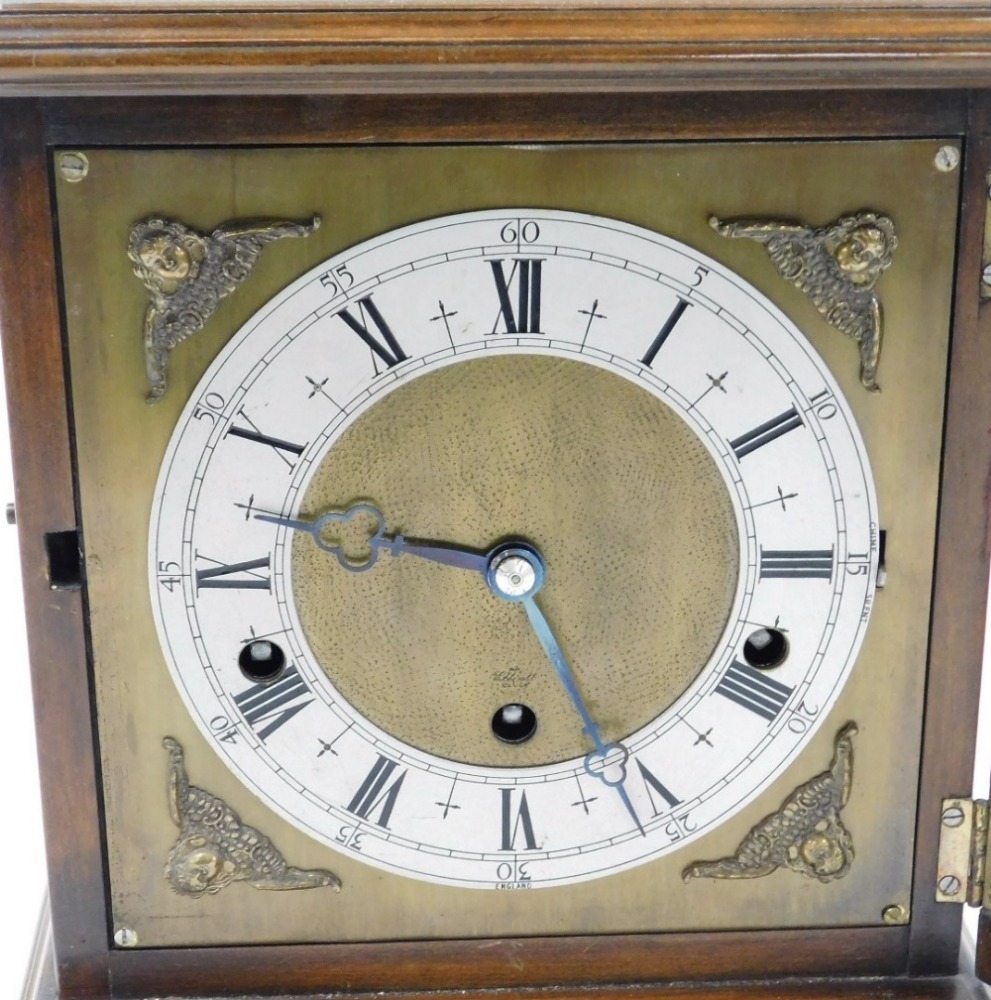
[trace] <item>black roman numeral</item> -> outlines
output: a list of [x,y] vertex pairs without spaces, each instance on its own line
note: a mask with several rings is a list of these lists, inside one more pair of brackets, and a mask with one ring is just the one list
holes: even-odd
[[[528,333],[533,334],[540,333],[541,279],[542,259],[532,258],[515,258],[508,280],[505,274],[502,259],[490,260],[500,305],[500,315],[509,334]],[[514,280],[518,281],[517,309],[513,305],[510,287]],[[498,317],[491,333],[497,333]]]
[[370,819],[373,810],[379,810],[378,817],[372,819],[378,825],[387,829],[398,796],[408,771],[404,770],[389,784],[390,780],[399,763],[379,754],[372,768],[346,808],[351,812],[363,819]]
[[665,810],[658,810],[651,788],[667,803],[668,808],[675,808],[681,801],[637,758],[637,766],[646,786],[655,817]]
[[787,702],[793,689],[745,663],[734,660],[716,686],[715,691],[770,722],[774,720]]
[[314,700],[308,687],[294,666],[290,666],[275,683],[257,683],[234,697],[235,703],[248,723],[255,731],[259,739],[263,741],[306,707]]
[[[390,327],[370,296],[358,300],[360,319],[354,317],[346,307],[336,314],[354,332],[358,335],[379,358],[390,368],[395,366],[408,359]],[[378,337],[368,329],[367,317],[378,330]]]
[[519,805],[514,814],[513,798],[515,789],[510,788],[500,788],[502,799],[502,850],[509,851],[515,850],[515,844],[518,833],[522,830],[526,850],[535,850],[537,846],[525,791],[520,793]]
[[729,442],[738,460],[788,432],[803,425],[803,421],[793,405],[788,410],[755,428],[747,433]]
[[237,412],[249,426],[244,427],[231,424],[225,433],[225,437],[231,436],[268,446],[274,449],[277,455],[292,468],[293,462],[282,452],[287,452],[298,457],[304,450],[306,445],[291,442],[261,433],[258,428],[242,408]]
[[690,304],[687,300],[679,299],[671,314],[667,318],[645,354],[641,359],[641,363],[647,367],[651,366],[657,354],[687,309]]
[[803,579],[818,578],[830,580],[833,572],[834,552],[832,547],[828,550],[766,550],[761,547],[759,575],[761,579],[773,578],[792,579]]
[[260,558],[233,564],[220,564],[209,568],[195,570],[197,593],[203,589],[257,589],[271,591],[271,579],[269,575],[262,576],[252,572],[261,569],[269,570],[270,556]]

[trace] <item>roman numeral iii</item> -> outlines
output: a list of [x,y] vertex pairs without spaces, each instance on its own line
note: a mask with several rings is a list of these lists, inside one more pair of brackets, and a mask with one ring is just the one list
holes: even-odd
[[827,550],[772,550],[761,547],[759,578],[805,579],[818,578],[830,580],[833,572],[834,551],[832,547]]

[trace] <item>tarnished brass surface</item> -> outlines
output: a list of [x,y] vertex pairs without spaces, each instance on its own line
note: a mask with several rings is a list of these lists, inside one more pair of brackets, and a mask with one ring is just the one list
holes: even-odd
[[[515,148],[442,146],[309,149],[84,150],[91,166],[84,183],[56,182],[93,655],[114,926],[134,929],[142,947],[285,941],[332,941],[822,925],[880,926],[883,908],[909,902],[949,316],[958,176],[936,170],[932,160],[945,139],[918,142],[586,145]],[[393,227],[445,213],[512,205],[594,212],[653,228],[722,261],[764,292],[802,329],[838,379],[863,432],[876,479],[882,528],[887,529],[887,585],[878,595],[860,660],[830,716],[799,758],[736,816],[703,840],[648,866],[571,887],[519,893],[448,889],[374,871],[317,843],[259,802],[211,750],[187,714],[160,654],[148,597],[147,535],[152,496],[165,447],[188,394],[229,337],[271,296],[308,268],[357,242]],[[146,406],[144,351],[138,334],[148,297],[121,248],[132,225],[152,213],[210,231],[218,219],[322,215],[325,224],[305,240],[290,240],[260,257],[249,281],[220,302],[209,324],[169,357],[169,390],[156,406]],[[748,240],[723,240],[706,223],[710,213],[723,217],[839,219],[853,205],[869,205],[898,220],[899,250],[883,281],[887,332],[881,393],[864,392],[849,347],[801,291],[782,279]],[[259,893],[243,882],[197,900],[172,893],[160,871],[175,834],[163,795],[161,736],[168,732],[196,762],[195,779],[268,837],[299,867],[332,869],[344,882],[340,892]],[[681,880],[681,871],[696,857],[729,857],[746,834],[829,759],[836,729],[857,718],[858,779],[842,816],[857,838],[857,876],[822,884],[781,870],[761,880]],[[406,517],[396,529],[427,536],[429,530]]]
[[249,276],[265,244],[284,238],[309,236],[320,224],[320,216],[314,216],[309,223],[254,220],[232,220],[223,224],[207,236],[175,219],[146,218],[131,227],[127,250],[136,275],[144,284],[151,298],[144,320],[144,343],[150,403],[159,400],[167,388],[166,369],[169,354],[174,347],[202,329],[215,311],[221,299],[232,293]]
[[[485,551],[504,539],[520,538],[538,547],[549,574],[539,601],[567,645],[582,694],[591,701],[605,741],[620,740],[658,715],[688,687],[708,660],[726,623],[737,583],[739,544],[729,495],[714,461],[683,420],[658,399],[618,375],[579,362],[557,358],[511,356],[471,360],[421,377],[391,393],[350,427],[324,460],[303,501],[302,514],[311,519],[364,498],[382,510],[392,531]],[[521,606],[497,600],[478,574],[454,574],[426,560],[382,558],[373,574],[347,574],[305,535],[297,535],[293,546],[293,586],[301,621],[317,658],[349,702],[387,732],[443,758],[482,765],[526,766],[578,757],[588,751],[566,691],[551,671]],[[528,742],[510,745],[494,737],[489,720],[503,705],[521,700],[538,716],[537,732]]]
[[171,888],[177,893],[197,898],[207,894],[213,895],[237,881],[242,881],[257,889],[287,890],[329,887],[340,892],[341,882],[332,872],[321,870],[304,870],[288,865],[280,852],[268,837],[242,822],[236,812],[220,799],[208,792],[190,784],[185,768],[183,748],[173,739],[166,737],[162,744],[169,753],[168,784],[169,815],[180,830],[179,838],[170,850],[164,873]]
[[711,216],[710,225],[720,235],[733,238],[747,238],[766,245],[769,257],[781,275],[805,293],[828,322],[860,345],[861,382],[868,391],[878,391],[877,374],[883,335],[883,316],[880,299],[873,290],[883,271],[889,267],[898,242],[891,218],[875,212],[861,212],[845,216],[826,226],[815,228],[795,222],[750,219],[725,221]]
[[853,778],[853,737],[858,731],[855,723],[847,723],[836,736],[833,759],[830,768],[801,785],[783,802],[778,810],[765,818],[746,835],[732,856],[712,861],[697,861],[688,866],[681,875],[686,882],[694,878],[745,879],[767,876],[782,866],[823,883],[847,876],[854,859],[853,837],[838,815],[848,801]]

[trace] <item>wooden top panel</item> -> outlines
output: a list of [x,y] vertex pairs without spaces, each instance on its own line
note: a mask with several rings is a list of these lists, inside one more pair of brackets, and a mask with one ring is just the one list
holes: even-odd
[[146,4],[113,14],[106,5],[77,3],[19,5],[0,14],[0,95],[262,92],[526,91],[653,90],[916,87],[979,87],[991,84],[991,9],[968,0],[949,5],[795,5],[640,3],[620,9],[612,2],[574,6],[554,2],[510,8],[461,4],[362,4],[361,9],[305,3],[189,6]]

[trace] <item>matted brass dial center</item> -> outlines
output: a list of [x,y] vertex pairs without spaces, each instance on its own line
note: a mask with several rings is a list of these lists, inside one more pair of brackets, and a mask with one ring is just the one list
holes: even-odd
[[[367,573],[348,573],[302,532],[292,539],[292,588],[300,620],[312,649],[336,688],[359,712],[396,737],[446,759],[489,766],[528,766],[583,756],[590,749],[574,710],[518,602],[535,592],[605,740],[620,740],[658,715],[685,691],[708,660],[728,619],[738,577],[739,539],[729,494],[715,462],[685,421],[659,399],[612,372],[582,362],[540,355],[509,355],[464,361],[421,376],[395,389],[355,421],[328,452],[308,487],[298,515],[311,520],[364,499],[381,510],[390,533],[489,552],[500,539],[535,539],[540,552],[508,541],[490,579],[412,557],[380,558]],[[510,746],[491,735],[491,718],[504,704],[524,700],[541,722],[532,740]],[[505,408],[507,392],[518,405]]]

